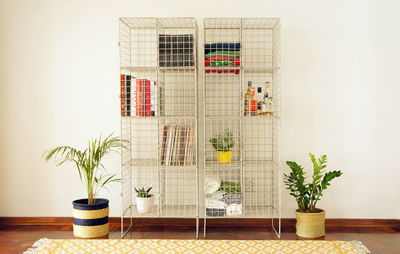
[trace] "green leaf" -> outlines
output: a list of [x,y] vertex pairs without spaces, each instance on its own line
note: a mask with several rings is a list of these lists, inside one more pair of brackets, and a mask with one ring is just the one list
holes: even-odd
[[328,187],[333,179],[342,175],[342,172],[338,171],[331,171],[324,174],[324,170],[327,166],[327,155],[323,155],[319,158],[316,158],[312,153],[308,153],[313,166],[313,172],[312,179],[310,183],[305,183],[305,178],[306,180],[304,169],[294,161],[287,161],[286,163],[291,170],[289,174],[283,174],[283,181],[290,192],[291,196],[295,197],[299,207],[299,209],[303,211],[314,212],[316,211],[316,203],[320,200],[323,195],[323,191]]
[[86,148],[82,151],[69,146],[63,146],[57,147],[45,152],[45,161],[54,160],[56,166],[60,166],[67,162],[72,162],[76,166],[81,180],[86,186],[89,202],[93,202],[94,198],[93,196],[99,188],[105,188],[108,183],[121,181],[114,176],[109,175],[105,180],[101,173],[104,169],[104,165],[101,163],[104,156],[113,152],[118,152],[118,149],[126,149],[125,145],[128,141],[115,136],[111,133],[104,139],[101,134],[97,140],[96,138],[89,141]]

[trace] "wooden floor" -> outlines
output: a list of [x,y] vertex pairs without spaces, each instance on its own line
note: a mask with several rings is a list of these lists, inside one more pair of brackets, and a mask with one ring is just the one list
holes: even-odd
[[[0,254],[15,253],[21,253],[28,248],[37,240],[41,238],[60,239],[67,239],[74,238],[70,226],[14,226],[10,227],[0,227]],[[321,239],[330,240],[359,240],[370,249],[372,253],[385,254],[396,254],[400,253],[400,233],[394,228],[339,228],[328,228],[326,236]],[[253,228],[212,227],[207,230],[207,239],[242,239],[246,240],[255,239],[262,239],[267,240],[278,239],[274,233],[269,229],[251,227]],[[181,239],[191,239],[195,238],[194,228],[190,227],[141,227],[130,233],[125,238]],[[283,228],[282,239],[297,239],[293,228]],[[107,238],[120,238],[120,231],[116,230],[112,230]]]

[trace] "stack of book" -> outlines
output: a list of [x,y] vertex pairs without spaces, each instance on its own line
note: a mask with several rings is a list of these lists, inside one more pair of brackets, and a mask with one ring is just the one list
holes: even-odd
[[[139,116],[143,117],[152,116],[157,116],[157,85],[155,81],[144,79],[138,79],[130,75],[120,74],[120,89],[121,93],[120,97],[121,101],[121,116]],[[136,89],[133,92],[133,87]]]
[[189,125],[164,125],[162,133],[161,159],[161,164],[168,166],[179,166],[194,165],[195,159],[195,134],[193,126]]
[[194,66],[194,46],[193,35],[191,34],[174,35],[160,34],[159,37],[159,66],[162,67],[192,66]]

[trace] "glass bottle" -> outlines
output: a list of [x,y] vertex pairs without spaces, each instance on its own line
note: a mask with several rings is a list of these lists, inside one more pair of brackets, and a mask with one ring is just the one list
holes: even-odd
[[247,91],[244,96],[244,115],[246,116],[251,115],[251,104],[254,99],[255,91],[253,86],[252,88],[252,81],[248,81],[248,86]]

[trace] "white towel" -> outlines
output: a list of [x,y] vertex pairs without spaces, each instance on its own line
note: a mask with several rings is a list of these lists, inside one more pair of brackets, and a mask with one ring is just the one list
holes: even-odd
[[221,201],[217,200],[210,199],[206,199],[206,208],[217,209],[225,209],[228,205],[225,203]]
[[205,181],[204,186],[205,192],[206,194],[210,194],[216,192],[220,188],[221,180],[218,178],[205,177]]
[[206,194],[206,198],[214,200],[221,200],[223,199],[225,194],[227,193],[222,191],[218,191],[210,194]]
[[226,214],[229,216],[238,216],[242,214],[242,204],[233,204],[229,205],[226,209]]

